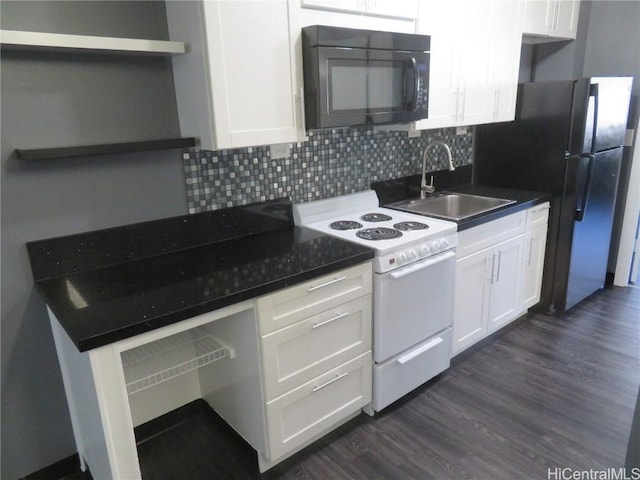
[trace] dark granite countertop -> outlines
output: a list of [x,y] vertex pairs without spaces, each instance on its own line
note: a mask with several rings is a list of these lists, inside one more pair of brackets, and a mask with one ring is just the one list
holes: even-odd
[[[471,166],[458,167],[454,172],[436,172],[441,176],[437,177],[436,185],[439,186],[436,193],[443,191],[447,191],[514,200],[516,202],[498,209],[476,215],[456,222],[460,231],[515,213],[546,201],[550,201],[552,197],[548,193],[471,184]],[[375,190],[380,200],[381,206],[390,207],[390,204],[403,200],[419,197],[420,175],[406,177],[373,183],[370,187]],[[419,215],[420,213],[412,212]]]
[[304,228],[293,226],[289,199],[159,220],[27,243],[35,281],[47,304],[79,350],[86,351],[217,309],[287,287],[374,258],[373,250]]

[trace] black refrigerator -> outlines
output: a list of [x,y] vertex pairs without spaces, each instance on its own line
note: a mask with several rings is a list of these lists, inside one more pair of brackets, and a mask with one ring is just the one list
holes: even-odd
[[519,85],[515,122],[476,126],[474,141],[474,183],[479,184],[541,191],[551,193],[551,204],[541,299],[536,309],[547,312],[566,310],[605,285],[615,205],[630,98],[632,77],[595,77],[568,81],[523,83]]

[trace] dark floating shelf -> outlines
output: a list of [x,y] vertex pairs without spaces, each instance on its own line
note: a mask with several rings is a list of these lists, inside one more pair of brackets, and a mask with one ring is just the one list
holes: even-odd
[[39,149],[15,149],[17,158],[21,160],[43,160],[87,156],[106,155],[161,150],[195,147],[195,137],[184,138],[168,139],[94,145],[71,147],[45,148]]

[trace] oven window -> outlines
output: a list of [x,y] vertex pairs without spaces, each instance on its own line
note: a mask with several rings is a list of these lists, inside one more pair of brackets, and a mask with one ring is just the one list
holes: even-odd
[[404,102],[404,85],[406,72],[406,63],[402,61],[328,59],[329,80],[328,101],[330,115],[341,114],[380,113],[402,111]]

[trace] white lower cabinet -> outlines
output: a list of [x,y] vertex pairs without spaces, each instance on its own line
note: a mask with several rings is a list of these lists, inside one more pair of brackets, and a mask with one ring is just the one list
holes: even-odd
[[192,402],[205,402],[257,451],[261,472],[275,464],[359,413],[372,399],[371,309],[372,267],[369,262],[305,282],[256,299],[235,304],[85,352],[79,352],[51,311],[49,315],[64,382],[74,434],[82,468],[90,467],[93,478],[141,479],[142,473],[137,452],[134,428]]
[[263,386],[267,449],[258,450],[260,472],[264,471],[359,413],[372,399],[372,327],[371,312],[372,266],[368,263],[330,274],[257,299],[256,303],[260,333],[261,371]]
[[510,321],[519,313],[519,299],[521,259],[524,241],[523,234],[516,237],[458,260],[456,271],[453,354],[458,353]]
[[263,365],[271,367],[264,369],[263,379],[266,399],[271,399],[283,394],[295,387],[352,358],[363,353],[371,348],[371,295],[366,296],[333,308],[262,337],[262,353]]
[[514,320],[539,301],[545,249],[549,203],[545,204],[460,232],[458,248],[459,256],[456,263],[455,295],[452,355],[457,354]]
[[371,401],[372,382],[371,367],[371,350],[361,355],[267,403],[266,413],[269,453],[270,458],[277,459],[302,446],[333,427],[342,420],[349,417]]
[[523,308],[529,308],[538,303],[540,299],[547,235],[548,228],[547,226],[549,211],[549,203],[548,202],[531,209],[527,212],[527,224],[525,238],[525,245],[523,267]]
[[493,249],[491,259],[491,270],[488,311],[488,333],[495,331],[518,316],[521,311],[521,281],[522,255],[524,243],[524,236],[519,236],[500,244]]

